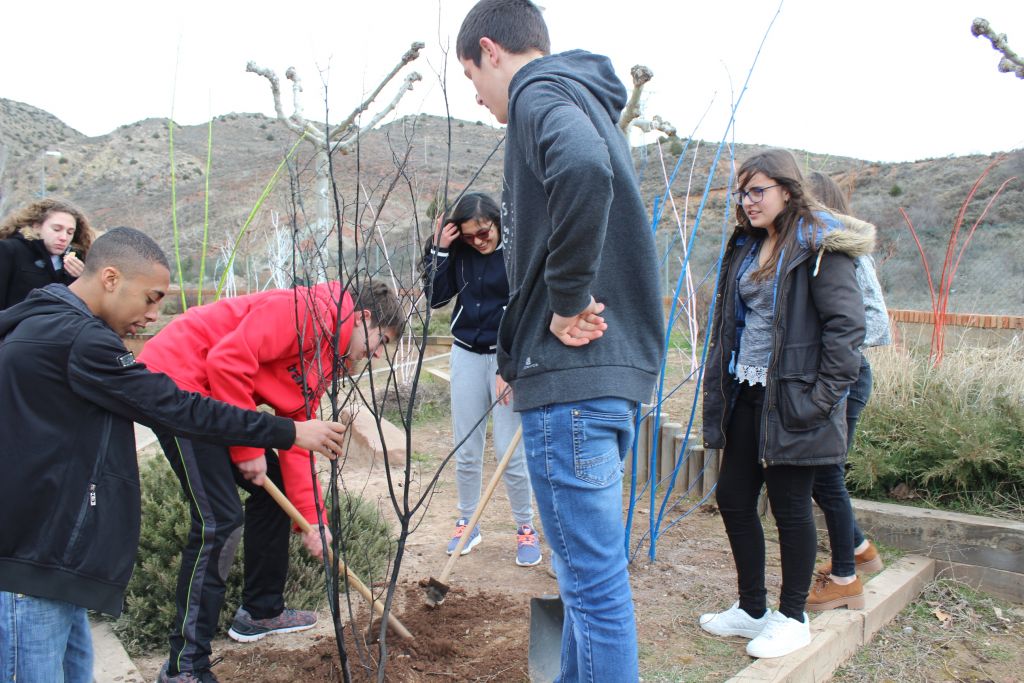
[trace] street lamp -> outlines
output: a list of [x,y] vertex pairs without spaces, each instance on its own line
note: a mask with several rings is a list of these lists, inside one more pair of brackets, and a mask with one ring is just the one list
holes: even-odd
[[46,183],[45,179],[46,171],[46,157],[55,157],[60,158],[62,155],[60,151],[48,150],[41,155],[41,182],[39,196],[43,199],[46,195]]

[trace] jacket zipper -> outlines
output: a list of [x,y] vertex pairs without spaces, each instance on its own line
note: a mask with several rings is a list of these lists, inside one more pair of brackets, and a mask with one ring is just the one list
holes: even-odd
[[[767,430],[769,413],[773,406],[772,377],[772,369],[777,363],[778,354],[781,349],[779,327],[781,316],[781,308],[777,302],[785,300],[788,294],[788,286],[790,274],[807,258],[805,256],[797,259],[787,267],[780,284],[778,276],[776,278],[776,285],[777,295],[773,302],[774,306],[772,332],[773,336],[772,345],[772,353],[766,373],[766,379],[765,398],[762,411],[761,440],[759,445],[760,463],[764,469],[772,464],[766,457]],[[780,255],[780,264],[784,257],[785,249]]]
[[83,501],[65,551],[64,564],[68,562],[69,556],[82,532],[89,508],[97,507],[97,482],[105,462],[112,421],[112,417],[108,414],[105,419],[96,463],[93,470],[88,487],[86,499]]
[[[722,286],[729,281],[730,274],[727,270],[725,274],[726,278],[719,286],[719,291],[716,295],[717,299],[719,324],[718,334],[719,346],[721,347],[718,352],[720,356],[721,361],[724,362],[724,345],[721,344],[725,321],[722,298]],[[720,434],[724,446],[726,428],[727,398],[725,388],[725,379],[728,371],[722,372],[720,369],[719,388],[722,405],[720,424]],[[730,242],[727,252],[723,258],[729,258],[735,249],[734,244]]]

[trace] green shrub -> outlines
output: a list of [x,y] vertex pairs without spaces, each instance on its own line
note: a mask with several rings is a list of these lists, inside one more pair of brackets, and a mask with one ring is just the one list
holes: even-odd
[[901,482],[927,497],[943,500],[953,507],[980,508],[999,505],[1000,500],[1019,500],[1024,494],[1024,355],[1018,342],[1001,349],[963,348],[947,351],[940,365],[933,366],[923,351],[915,354],[894,347],[873,352],[874,390],[861,420],[850,461],[849,485],[859,494],[880,498]]
[[903,195],[903,189],[897,184],[893,184],[888,193],[892,197],[897,197]]
[[[142,523],[138,555],[133,575],[127,589],[124,614],[114,623],[114,629],[129,653],[136,654],[166,646],[167,634],[174,615],[174,597],[181,552],[188,534],[190,514],[178,480],[163,457],[153,457],[141,465],[142,501]],[[386,524],[372,504],[357,497],[345,495],[341,506],[343,522],[338,536],[348,565],[366,584],[383,580],[393,551],[393,542]],[[325,604],[325,583],[322,564],[304,551],[299,534],[293,534],[290,541],[290,565],[284,600],[289,606],[302,609],[321,609]],[[241,599],[244,538],[239,547],[227,581],[225,608],[221,614],[221,629],[225,632]]]

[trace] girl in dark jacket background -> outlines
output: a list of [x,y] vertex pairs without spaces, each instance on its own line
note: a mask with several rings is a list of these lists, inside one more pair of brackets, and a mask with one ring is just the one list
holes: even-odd
[[[739,599],[729,610],[700,616],[701,628],[716,635],[735,635],[751,638],[746,653],[755,657],[780,657],[810,643],[809,621],[804,611],[814,566],[817,540],[810,499],[816,466],[842,464],[846,451],[845,397],[861,366],[858,348],[864,338],[864,308],[852,258],[871,251],[874,237],[849,232],[809,196],[794,157],[786,150],[770,149],[750,157],[738,170],[737,211],[738,224],[725,253],[717,295],[706,369],[703,406],[705,447],[724,449],[717,498],[737,568]],[[765,585],[765,542],[756,502],[764,483],[778,528],[782,570],[779,611],[768,610]]]
[[[486,415],[493,405],[494,446],[497,457],[501,458],[521,424],[518,414],[513,411],[507,386],[497,373],[496,348],[498,327],[509,297],[509,288],[501,239],[500,212],[495,201],[483,193],[466,193],[438,226],[438,232],[427,246],[423,264],[432,308],[440,308],[456,298],[451,321],[453,340],[451,356],[451,406],[454,442],[460,445],[456,454],[456,478],[459,516],[446,551],[451,554],[463,534],[471,534],[461,553],[466,554],[482,540],[479,527],[467,528],[481,496],[482,468],[487,422]],[[533,527],[532,494],[523,448],[520,442],[503,475],[517,531],[516,564],[531,567],[541,561],[540,543]]]
[[89,221],[79,209],[69,202],[45,197],[22,208],[4,220],[0,227],[0,311],[25,299],[31,290],[53,283],[70,284],[84,271],[84,259],[94,237]]

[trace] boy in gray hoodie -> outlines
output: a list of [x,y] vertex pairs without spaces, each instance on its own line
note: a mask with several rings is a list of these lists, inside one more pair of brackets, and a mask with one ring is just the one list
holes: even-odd
[[661,365],[664,331],[654,243],[627,142],[617,124],[628,95],[607,58],[577,50],[551,56],[547,28],[537,7],[527,0],[480,0],[466,16],[457,39],[457,54],[477,93],[477,100],[507,127],[501,231],[511,295],[498,334],[499,381],[512,385],[514,409],[521,413],[527,461],[545,534],[552,548],[567,624],[563,633],[561,681],[626,681],[638,679],[636,635],[622,524],[622,462],[632,445],[637,404],[650,400]]

